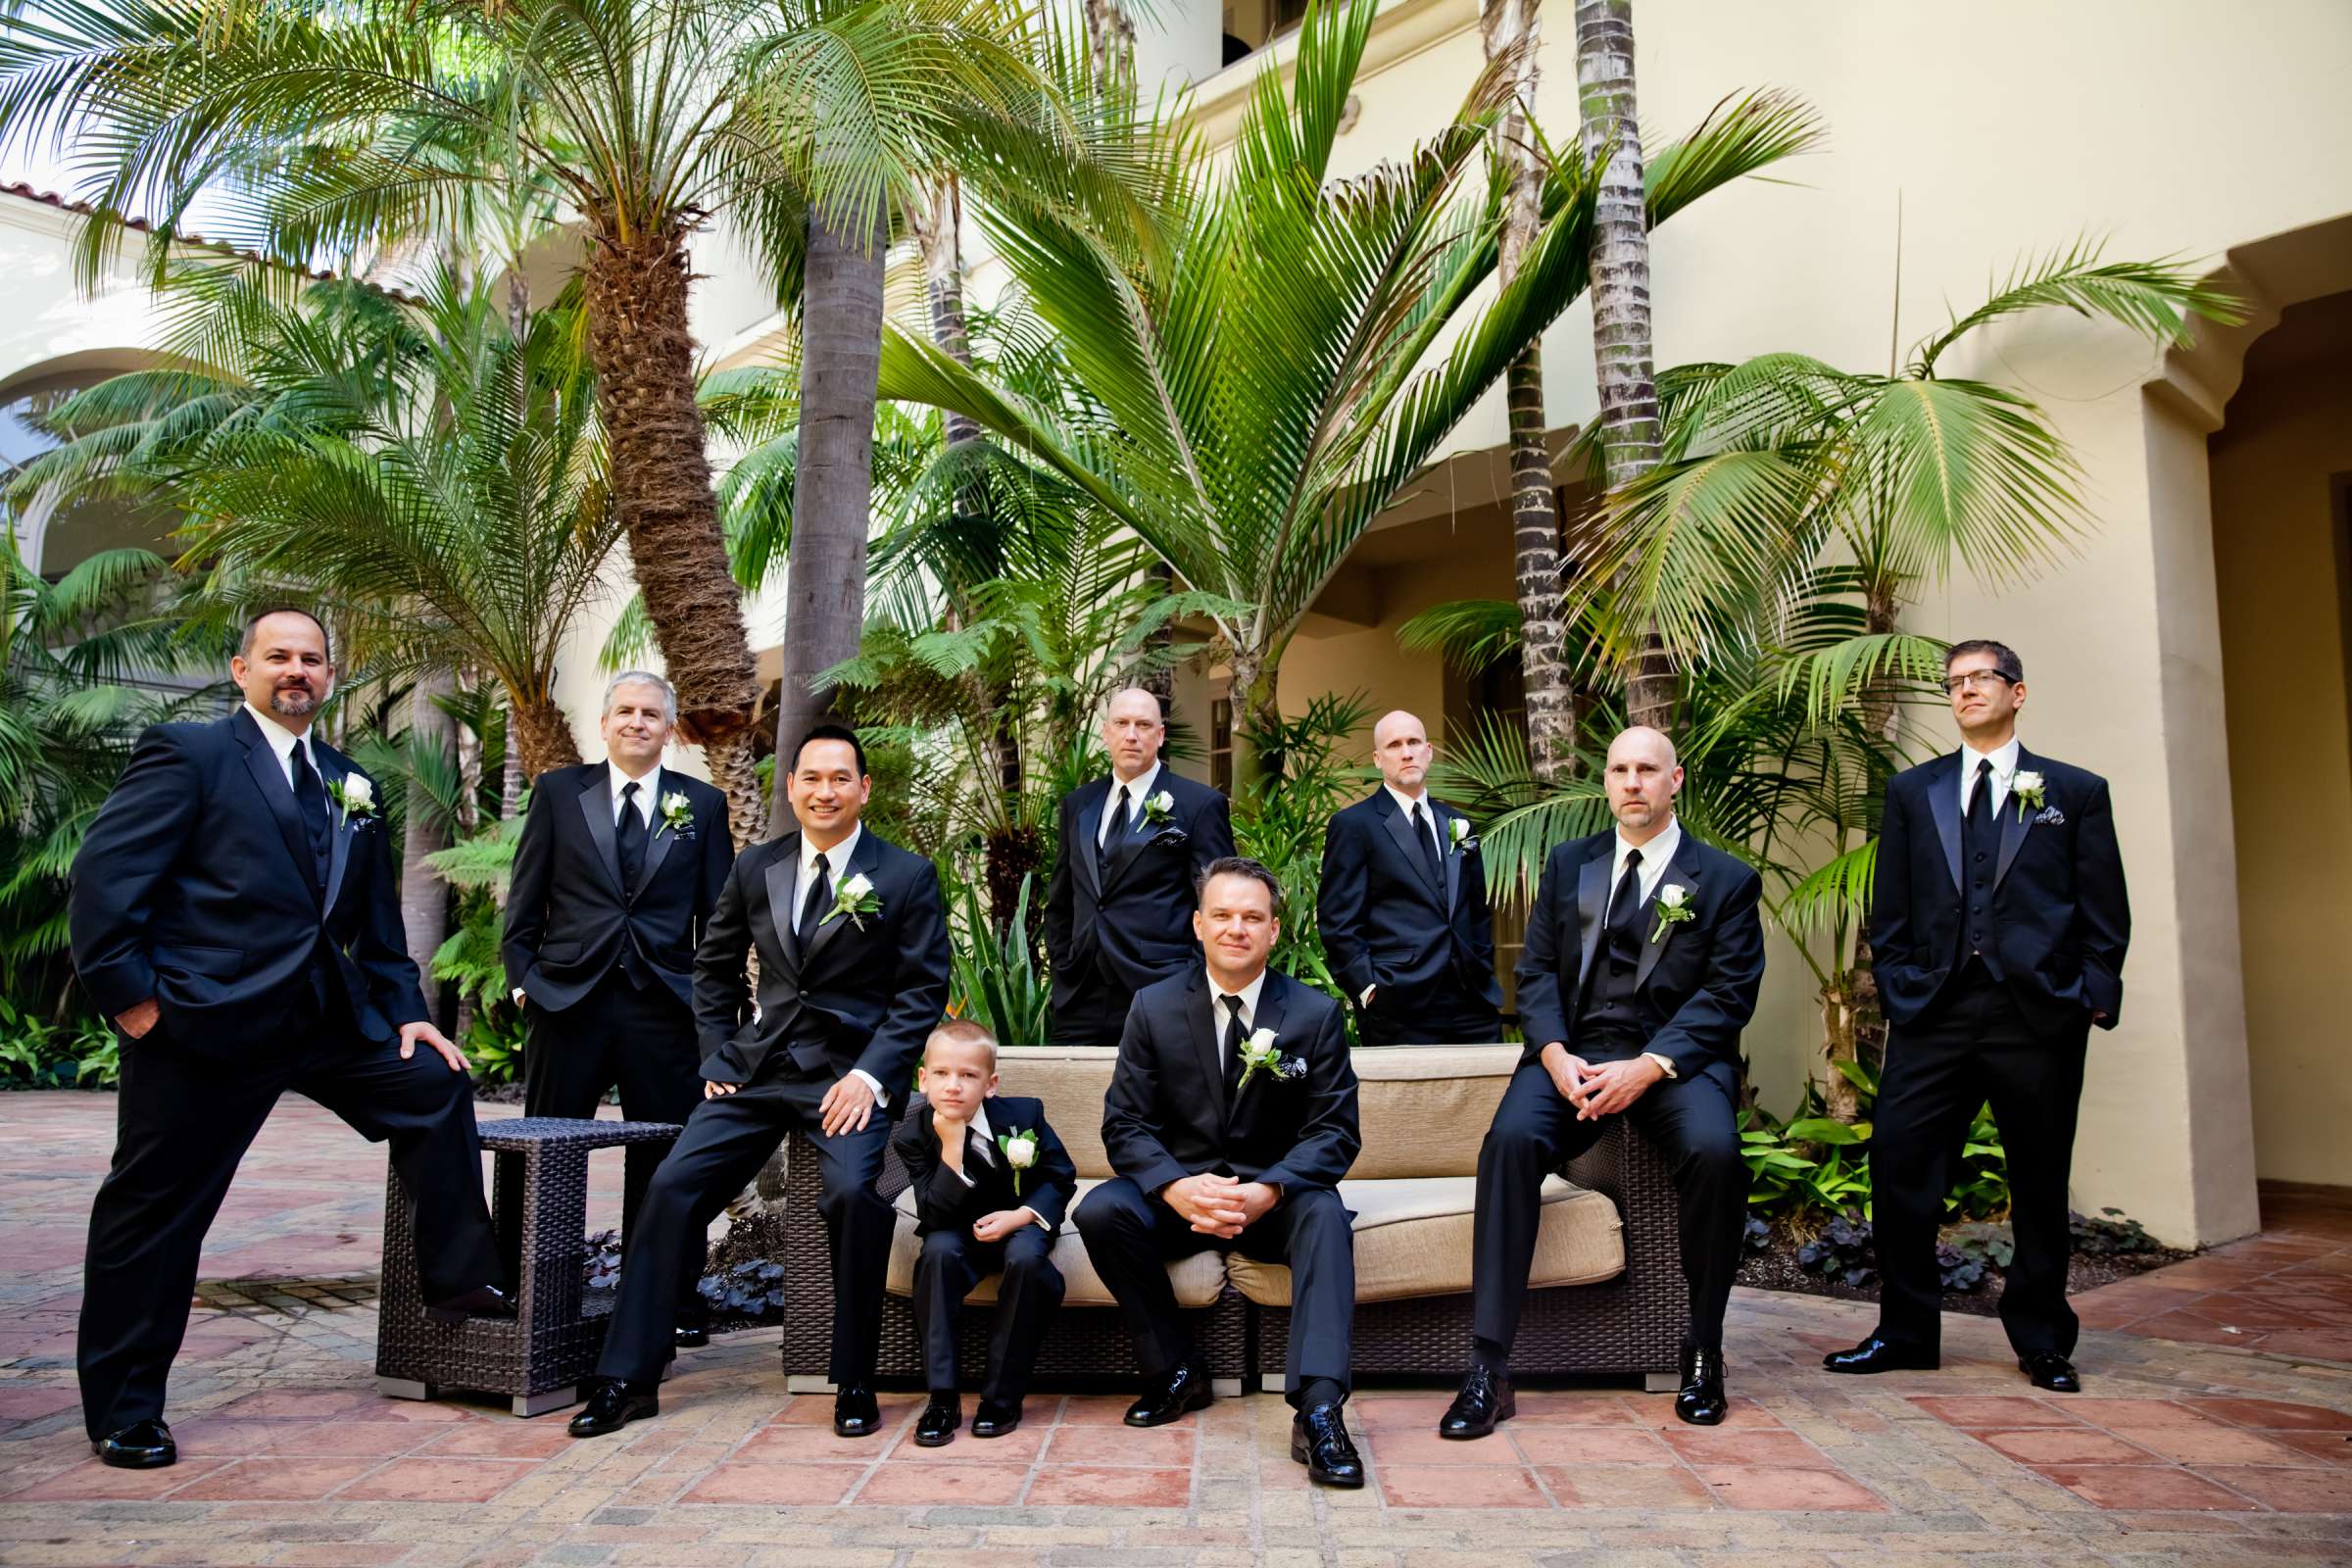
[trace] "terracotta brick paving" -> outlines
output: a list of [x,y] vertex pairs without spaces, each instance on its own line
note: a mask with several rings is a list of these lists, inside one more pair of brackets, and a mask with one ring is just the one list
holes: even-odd
[[[1128,1432],[1115,1396],[1039,1396],[1022,1430],[1003,1440],[913,1447],[913,1396],[888,1397],[885,1436],[852,1444],[831,1435],[828,1399],[786,1395],[771,1331],[730,1335],[681,1359],[658,1418],[595,1443],[568,1440],[559,1415],[519,1422],[489,1404],[380,1399],[370,1382],[375,1308],[364,1290],[300,1294],[287,1277],[363,1278],[375,1267],[382,1155],[302,1102],[286,1102],[248,1162],[205,1256],[203,1298],[172,1391],[181,1464],[162,1472],[108,1471],[86,1455],[70,1367],[81,1226],[112,1137],[104,1097],[43,1094],[0,1098],[0,1563],[968,1565],[1281,1565],[1766,1564],[2344,1562],[2352,1556],[2352,1352],[2322,1358],[2307,1340],[2176,1338],[2162,1329],[2198,1301],[2221,1313],[2288,1278],[2307,1318],[2351,1271],[2352,1207],[2293,1194],[2276,1233],[2085,1298],[2087,1396],[2042,1396],[2021,1383],[1992,1320],[1951,1317],[1943,1371],[1846,1381],[1821,1374],[1815,1359],[1868,1327],[1867,1305],[1740,1291],[1729,1342],[1734,1419],[1712,1432],[1676,1424],[1665,1397],[1597,1387],[1522,1391],[1520,1417],[1488,1442],[1441,1444],[1430,1430],[1446,1396],[1433,1389],[1367,1389],[1349,1407],[1376,1484],[1358,1494],[1317,1491],[1287,1457],[1288,1411],[1270,1396],[1225,1401],[1167,1430]],[[608,1221],[618,1160],[596,1178]]]

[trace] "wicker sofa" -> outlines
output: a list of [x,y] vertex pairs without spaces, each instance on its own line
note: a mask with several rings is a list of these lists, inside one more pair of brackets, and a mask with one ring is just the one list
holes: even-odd
[[[1354,1362],[1360,1374],[1450,1380],[1468,1354],[1472,1188],[1479,1147],[1518,1058],[1517,1047],[1472,1046],[1358,1050],[1364,1147],[1341,1193],[1355,1217],[1358,1304]],[[1671,1382],[1687,1311],[1670,1177],[1659,1156],[1618,1120],[1587,1154],[1547,1181],[1529,1300],[1512,1362],[1519,1375],[1616,1374]],[[1197,1343],[1212,1376],[1226,1385],[1280,1385],[1288,1327],[1289,1270],[1206,1251],[1169,1265],[1181,1300],[1196,1310]],[[797,1134],[787,1147],[784,1370],[797,1388],[821,1388],[829,1351],[830,1283],[813,1154]],[[1066,1279],[1065,1303],[1039,1355],[1040,1385],[1131,1384],[1138,1374],[1120,1319],[1073,1226],[1064,1225],[1054,1254]],[[1101,1138],[1102,1105],[1115,1052],[1017,1047],[1002,1054],[1006,1091],[1040,1098],[1078,1167],[1082,1192],[1110,1174]],[[887,1383],[920,1383],[919,1356],[909,1297],[916,1245],[907,1176],[892,1157],[880,1189],[900,1209],[885,1300],[879,1377]],[[960,1338],[966,1379],[976,1379],[983,1361],[988,1313],[966,1312]],[[972,1302],[994,1301],[994,1278],[976,1288]]]

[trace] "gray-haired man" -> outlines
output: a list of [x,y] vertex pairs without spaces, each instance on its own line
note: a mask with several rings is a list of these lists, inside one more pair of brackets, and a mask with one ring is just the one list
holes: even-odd
[[[702,1098],[699,1050],[691,1007],[693,954],[734,858],[724,797],[709,784],[660,766],[675,716],[675,694],[660,675],[631,670],[612,679],[600,723],[609,760],[553,770],[537,779],[514,859],[504,940],[506,973],[526,1017],[525,1106],[527,1115],[591,1117],[608,1089],[617,1086],[625,1116],[682,1124]],[[627,1150],[623,1216],[632,1222],[662,1152],[651,1145]],[[691,1277],[679,1295],[678,1344],[706,1344],[705,1315]],[[703,1249],[687,1248],[687,1268],[699,1278]]]

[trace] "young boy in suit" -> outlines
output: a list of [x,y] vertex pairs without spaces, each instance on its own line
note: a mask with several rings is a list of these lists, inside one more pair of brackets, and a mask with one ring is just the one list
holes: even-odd
[[913,1299],[931,1397],[917,1424],[915,1442],[927,1447],[946,1445],[961,1424],[956,1358],[956,1312],[967,1294],[988,1274],[1002,1274],[981,1399],[971,1428],[974,1438],[994,1438],[1015,1430],[1037,1347],[1063,1295],[1063,1279],[1051,1257],[1054,1240],[1075,1191],[1075,1167],[1035,1099],[998,1096],[998,1043],[985,1027],[959,1018],[939,1025],[926,1042],[917,1097],[892,1141],[915,1193],[921,1250],[915,1265]]

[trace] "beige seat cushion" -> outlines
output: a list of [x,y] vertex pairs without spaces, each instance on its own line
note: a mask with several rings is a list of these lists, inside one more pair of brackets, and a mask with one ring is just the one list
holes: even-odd
[[[1471,1288],[1474,1176],[1342,1181],[1338,1191],[1355,1216],[1353,1224],[1357,1300],[1361,1302],[1467,1293]],[[1529,1288],[1582,1285],[1616,1277],[1625,1267],[1622,1224],[1615,1205],[1603,1195],[1581,1189],[1555,1176],[1546,1178],[1541,1192],[1542,1210]],[[1287,1306],[1291,1301],[1291,1270],[1285,1265],[1260,1263],[1234,1253],[1227,1260],[1228,1274],[1245,1297],[1260,1305]]]
[[[1112,1306],[1116,1300],[1095,1268],[1073,1225],[1066,1223],[1054,1243],[1052,1258],[1065,1279],[1065,1306]],[[1169,1262],[1167,1268],[1179,1305],[1192,1308],[1208,1307],[1219,1297],[1226,1278],[1225,1259],[1211,1250]],[[895,1202],[898,1213],[886,1277],[886,1289],[899,1297],[911,1296],[914,1270],[921,1244],[915,1233],[915,1203],[911,1189],[901,1193]],[[997,1299],[1000,1276],[993,1274],[983,1279],[965,1299],[973,1303],[992,1303]],[[1080,1199],[1100,1181],[1082,1178],[1077,1185]]]

